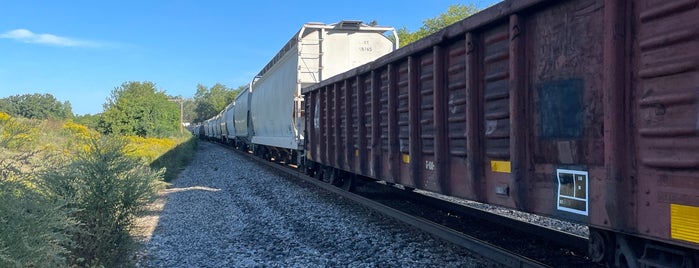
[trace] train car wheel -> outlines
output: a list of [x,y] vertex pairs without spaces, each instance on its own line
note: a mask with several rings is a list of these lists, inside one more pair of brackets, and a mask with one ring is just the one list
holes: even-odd
[[339,183],[341,183],[341,179],[338,176],[338,170],[337,170],[333,168],[328,168],[328,183],[329,183],[334,186],[338,186]]
[[588,249],[588,255],[593,262],[602,263],[605,259],[605,257],[609,257],[613,252],[613,247],[610,242],[612,242],[607,234],[603,231],[590,228],[589,240]]
[[342,177],[342,181],[340,185],[337,186],[346,191],[351,192],[354,190],[354,174],[346,174]]
[[318,170],[318,179],[321,181],[325,182],[329,182],[329,169],[328,167],[320,166]]

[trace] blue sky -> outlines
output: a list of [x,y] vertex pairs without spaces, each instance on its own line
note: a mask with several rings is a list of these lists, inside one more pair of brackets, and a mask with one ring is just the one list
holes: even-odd
[[219,83],[235,88],[248,82],[306,22],[334,23],[343,20],[377,20],[381,26],[406,27],[412,31],[420,27],[423,20],[437,16],[453,4],[473,4],[482,9],[500,1],[494,0],[450,1],[446,0],[406,1],[370,1],[364,0],[342,1],[277,1],[267,0],[245,1],[204,0],[181,1],[147,0],[97,1],[91,0],[47,1],[0,0],[0,98],[18,94],[49,93],[61,101],[69,101],[75,114],[93,114],[102,112],[105,101],[112,90],[127,81],[150,81],[171,96],[193,97],[198,83],[209,86]]

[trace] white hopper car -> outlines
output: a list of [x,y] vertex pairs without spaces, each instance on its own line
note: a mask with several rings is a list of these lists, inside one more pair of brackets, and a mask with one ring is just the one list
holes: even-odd
[[235,136],[234,143],[235,143],[235,147],[246,151],[251,142],[252,131],[250,109],[250,87],[246,87],[245,89],[238,93],[233,103],[233,112]]
[[[250,115],[252,130],[251,142],[254,154],[270,159],[283,160],[291,163],[298,162],[302,156],[297,153],[303,149],[303,112],[303,100],[301,89],[374,60],[397,49],[398,44],[392,40],[398,40],[395,30],[390,27],[376,27],[364,25],[359,21],[343,21],[333,24],[306,23],[300,30],[255,77],[250,85]],[[392,34],[393,38],[389,38],[386,33]],[[236,116],[236,124],[240,120]]]

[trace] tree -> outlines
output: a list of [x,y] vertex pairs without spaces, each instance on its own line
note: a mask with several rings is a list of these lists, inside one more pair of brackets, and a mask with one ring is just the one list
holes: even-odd
[[34,94],[15,95],[0,100],[0,111],[3,111],[13,116],[17,116],[35,119],[68,119],[73,117],[72,107],[68,101],[62,102],[58,101],[52,94],[40,94],[36,93]]
[[93,129],[98,129],[99,124],[101,116],[101,114],[97,114],[93,115],[89,114],[84,114],[86,115],[78,115],[73,118],[74,122],[83,125],[87,126]]
[[214,116],[223,110],[226,106],[234,101],[237,94],[246,86],[241,86],[234,90],[218,83],[210,88],[200,84],[197,85],[197,91],[194,97],[194,111],[196,116],[193,118],[192,122],[201,122]]
[[423,21],[423,26],[414,32],[410,32],[406,27],[402,27],[396,30],[401,46],[404,46],[423,38],[444,28],[450,25],[466,18],[478,12],[478,9],[472,4],[469,5],[458,4],[454,5],[450,5],[445,12],[433,18],[429,18]]
[[185,98],[183,103],[182,105],[184,118],[182,120],[185,122],[190,122],[188,123],[194,122],[197,117],[197,113],[195,111],[196,105],[196,101],[195,103],[194,98]]
[[169,101],[167,96],[164,91],[157,90],[154,83],[146,81],[147,82],[126,82],[112,91],[110,96],[104,106],[104,112],[100,119],[99,126],[99,130],[106,134],[135,135],[143,137],[166,136],[175,134],[179,128],[179,106],[175,103]]

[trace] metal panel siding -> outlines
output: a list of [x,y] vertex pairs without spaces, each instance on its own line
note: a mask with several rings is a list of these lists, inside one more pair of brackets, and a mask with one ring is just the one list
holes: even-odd
[[631,179],[630,162],[632,158],[630,148],[630,131],[626,125],[631,123],[628,119],[629,110],[628,97],[630,90],[628,73],[630,68],[627,55],[629,48],[630,19],[632,15],[627,11],[630,1],[604,1],[603,50],[603,65],[602,76],[604,120],[604,164],[606,171],[603,175],[607,180],[600,183],[591,184],[592,193],[596,192],[595,188],[601,188],[600,192],[604,192],[598,200],[592,200],[590,211],[590,223],[598,225],[606,225],[605,227],[620,230],[632,230],[635,226],[636,217],[635,182]]
[[445,177],[449,178],[448,184],[443,185],[451,195],[462,197],[474,197],[471,182],[471,175],[467,165],[469,158],[467,144],[467,87],[468,81],[466,63],[466,40],[460,39],[446,46],[444,54],[445,60],[444,79],[445,83],[444,88],[446,95],[442,100],[444,106],[445,128],[446,152],[441,154],[447,156],[445,160],[439,161],[448,161],[448,167],[443,171],[448,173]]
[[249,106],[250,96],[249,89],[246,88],[245,90],[241,91],[235,100],[234,110],[235,128],[235,137],[245,139],[249,138],[249,132],[248,127],[249,123]]
[[305,136],[307,138],[306,143],[306,156],[308,160],[313,160],[317,161],[318,157],[320,143],[318,141],[318,131],[317,118],[318,114],[317,109],[317,91],[310,94],[305,95],[305,107],[306,115],[305,119],[307,128],[304,130],[306,131]]
[[[640,83],[636,88],[639,98],[637,104],[638,111],[639,155],[641,163],[646,167],[658,169],[699,169],[699,155],[696,151],[699,140],[698,131],[699,127],[697,98],[699,97],[699,57],[697,32],[699,11],[696,1],[641,1],[646,5],[641,5],[637,57],[639,69],[635,70]],[[667,13],[655,15],[663,11]]]
[[351,170],[357,173],[361,173],[359,153],[360,141],[359,103],[358,90],[358,83],[356,78],[354,77],[347,80],[349,87],[350,114],[350,124],[351,136],[349,140],[350,143],[349,148],[349,157],[351,164],[352,168]]
[[478,44],[480,69],[479,78],[483,93],[481,101],[483,105],[480,112],[482,125],[478,138],[483,139],[484,151],[483,159],[485,180],[485,196],[488,203],[496,204],[511,207],[516,207],[512,197],[514,188],[511,173],[500,172],[491,168],[492,161],[509,161],[511,153],[510,144],[511,131],[510,124],[510,85],[509,81],[510,75],[510,41],[509,22],[505,21],[484,30]]
[[213,122],[212,120],[213,130],[212,136],[217,139],[219,139],[221,136],[221,118],[220,114],[216,116],[215,115]]
[[224,111],[225,124],[226,128],[226,137],[232,140],[235,136],[236,131],[235,128],[235,120],[234,116],[235,116],[234,104],[229,104]]
[[[433,46],[433,103],[434,109],[433,114],[434,140],[434,154],[432,158],[434,168],[430,171],[433,171],[433,180],[438,184],[434,187],[446,195],[451,195],[453,190],[451,183],[452,179],[447,172],[450,171],[451,165],[448,147],[449,140],[447,134],[448,123],[446,110],[448,105],[447,96],[448,94],[445,85],[446,75],[445,66],[445,56],[444,49],[442,45]],[[428,161],[425,166],[429,169],[431,165]]]
[[407,60],[403,60],[397,64],[396,77],[397,105],[396,109],[397,117],[397,130],[398,140],[397,142],[399,162],[399,171],[401,183],[409,186],[416,187],[415,181],[411,178],[410,161],[410,129],[409,96],[409,80],[408,67],[409,65]]
[[400,148],[400,152],[407,155],[409,151],[408,143],[409,144],[408,140],[410,137],[409,117],[408,112],[409,107],[408,96],[408,64],[405,60],[398,65],[398,104],[397,110],[398,114],[398,140],[399,138],[398,147]]
[[360,156],[366,163],[365,171],[367,176],[375,177],[376,160],[375,155],[376,151],[372,148],[376,147],[378,137],[374,131],[377,130],[375,126],[378,124],[377,119],[378,113],[374,109],[374,105],[377,101],[372,93],[376,91],[373,90],[373,81],[374,73],[372,72],[360,76],[363,91],[359,93],[362,94],[365,101],[364,104],[363,114],[365,133],[364,138],[365,142],[364,147],[364,153],[360,152]]
[[[697,1],[678,0],[672,1],[643,0],[637,2],[634,16],[637,27],[637,41],[634,45],[633,72],[636,83],[633,89],[633,108],[636,144],[634,149],[638,164],[638,231],[652,236],[693,242],[695,247],[699,244],[699,240],[696,235],[680,234],[679,226],[690,227],[677,223],[687,213],[679,213],[682,209],[671,212],[670,208],[699,207],[699,48],[699,5]],[[669,218],[675,220],[671,225]]]
[[251,112],[253,124],[255,128],[254,135],[252,139],[253,143],[284,148],[297,149],[299,140],[296,139],[296,131],[294,109],[294,99],[297,87],[297,77],[299,60],[296,52],[288,52],[280,61],[261,78],[257,82],[253,83],[253,90],[251,100]]
[[421,94],[418,89],[419,74],[418,69],[418,59],[413,56],[408,56],[408,98],[409,104],[408,108],[409,118],[409,166],[412,185],[422,188],[423,187],[422,166],[421,144],[420,119],[421,115],[420,98]]
[[332,111],[333,93],[332,89],[333,85],[332,84],[323,88],[323,91],[321,91],[321,97],[320,97],[322,106],[321,125],[324,147],[325,147],[322,154],[322,158],[323,163],[333,164],[332,160],[334,153],[334,144],[332,124],[332,117],[335,115]]
[[327,118],[326,125],[326,129],[328,136],[326,141],[327,145],[327,155],[326,162],[334,166],[337,166],[337,155],[339,151],[337,149],[337,131],[336,125],[337,119],[337,115],[336,111],[338,106],[336,104],[336,84],[332,84],[327,86],[325,90],[326,94],[326,101],[325,99],[326,107]]
[[336,135],[337,161],[337,166],[341,167],[346,169],[346,154],[347,150],[346,146],[348,142],[347,119],[349,115],[347,110],[346,93],[346,83],[339,82],[335,83],[336,105],[336,120],[335,127],[339,133]]
[[525,36],[528,29],[522,16],[518,14],[513,14],[509,16],[509,32],[510,50],[509,69],[510,99],[510,122],[511,134],[510,143],[511,155],[510,159],[511,171],[511,177],[513,188],[512,196],[516,207],[521,210],[531,211],[531,206],[528,200],[528,184],[530,184],[531,177],[529,173],[531,161],[526,160],[530,155],[528,143],[530,139],[528,108],[529,97],[525,85],[527,78],[527,74],[524,68],[524,52],[526,38]]
[[400,171],[401,164],[399,148],[398,131],[397,97],[398,91],[396,80],[396,69],[394,64],[389,64],[387,67],[387,92],[388,134],[388,153],[385,157],[386,159],[387,171],[389,180],[395,182],[401,182],[400,177]]
[[387,69],[384,69],[379,72],[379,92],[379,104],[378,108],[380,121],[379,122],[380,149],[382,154],[386,154],[388,152],[389,140],[389,119],[388,121],[389,116],[388,101],[389,97],[388,82],[388,74]]
[[452,156],[461,157],[467,157],[466,128],[466,88],[467,84],[466,75],[466,63],[465,59],[466,49],[464,40],[461,40],[450,45],[447,49],[446,69],[447,81],[446,85],[448,93],[447,99],[448,105],[447,116],[448,128],[449,152]]
[[322,79],[326,79],[373,60],[391,52],[393,48],[390,40],[380,34],[374,33],[347,31],[338,31],[328,30],[323,40],[322,63],[323,63],[322,74]]
[[420,157],[415,159],[415,163],[421,170],[420,176],[424,189],[441,192],[441,186],[440,179],[435,172],[437,163],[435,157],[435,139],[437,139],[435,121],[435,59],[433,50],[418,57],[417,74],[418,78],[417,87],[417,105],[419,122],[417,127],[420,139],[419,150]]
[[[342,28],[329,25],[321,25],[305,24],[299,33],[293,37],[259,74],[260,78],[253,85],[251,111],[253,123],[255,127],[253,143],[290,149],[299,149],[303,142],[303,125],[300,121],[301,112],[297,111],[295,102],[299,96],[301,87],[317,83],[325,79],[376,59],[392,51],[394,46],[391,41],[375,28],[365,26],[358,28]],[[336,134],[331,134],[330,138],[334,138]]]
[[[362,85],[362,91],[359,93],[363,95],[364,103],[363,102],[364,107],[363,110],[364,126],[366,130],[364,138],[366,142],[364,145],[367,153],[371,150],[372,146],[372,142],[374,114],[372,108],[375,101],[372,97],[372,74],[370,73],[364,75],[360,77]],[[370,160],[372,158],[364,158]]]
[[[370,105],[371,100],[370,95],[367,95],[367,87],[364,76],[356,76],[357,92],[357,115],[358,119],[357,122],[358,130],[357,141],[358,149],[356,155],[360,164],[358,173],[367,176],[369,175],[368,168],[368,162],[367,146],[369,146],[371,141],[370,139],[371,131],[371,118],[367,116],[367,112],[371,112]],[[370,109],[366,109],[368,105]]]
[[390,165],[391,167],[389,147],[390,142],[389,135],[389,94],[388,67],[384,67],[377,72],[376,77],[378,83],[377,108],[379,121],[377,122],[378,140],[379,143],[377,147],[378,157],[377,156],[378,175],[388,181],[396,182],[390,172],[391,172]]
[[421,148],[421,152],[424,154],[434,154],[434,137],[435,133],[434,120],[434,92],[433,83],[434,75],[433,71],[434,65],[433,53],[431,53],[420,56],[418,69],[419,79],[418,87],[417,89],[420,94],[418,95],[420,128]]
[[[360,174],[409,186],[504,206],[679,245],[698,248],[694,217],[699,203],[699,51],[699,0],[569,0],[565,1],[508,1],[374,62],[332,79],[328,83],[348,83],[349,91],[348,118],[352,136],[347,139],[356,152],[347,152]],[[307,89],[307,94],[323,90],[318,86]]]
[[322,70],[322,54],[324,51],[321,40],[323,40],[325,33],[325,29],[314,29],[300,35],[303,35],[294,48],[298,50],[293,50],[289,53],[294,53],[298,60],[296,83],[316,83],[322,80],[321,74]]
[[484,33],[483,64],[484,109],[485,111],[484,117],[485,129],[485,152],[487,157],[491,159],[504,160],[509,160],[510,156],[510,133],[509,80],[509,33],[507,23],[500,26],[489,30]]
[[466,77],[467,81],[466,100],[466,120],[467,154],[467,170],[464,182],[466,189],[463,196],[485,203],[487,194],[485,179],[484,158],[482,157],[484,150],[484,144],[482,136],[484,132],[482,112],[482,91],[480,75],[481,67],[478,63],[480,59],[480,49],[478,49],[480,42],[479,37],[473,33],[470,32],[465,34],[466,56]]
[[381,170],[381,141],[380,137],[381,133],[380,124],[381,124],[380,105],[380,90],[381,86],[379,74],[379,71],[372,71],[370,74],[370,88],[371,108],[370,113],[372,117],[371,130],[370,163],[371,170],[370,175],[373,177],[379,177]]
[[[529,79],[530,72],[562,78],[569,77],[577,72],[600,69],[599,64],[578,63],[558,66],[577,59],[555,58],[549,55],[565,55],[570,52],[556,46],[570,46],[577,52],[585,52],[584,47],[599,52],[599,42],[577,42],[578,38],[573,32],[585,32],[576,28],[592,18],[600,15],[600,7],[577,1],[552,2],[546,8],[529,10],[521,15],[506,17],[504,12],[472,32],[442,31],[435,37],[418,42],[419,46],[404,50],[387,59],[346,74],[332,82],[344,80],[358,84],[356,100],[356,136],[361,174],[439,192],[507,206],[519,204],[521,208],[545,214],[558,213],[550,209],[555,206],[554,193],[553,167],[558,164],[558,157],[547,156],[530,160],[532,154],[546,152],[551,144],[558,145],[557,140],[539,141],[534,123],[541,125],[539,116],[527,114],[534,112],[541,102],[552,102],[536,94],[536,88],[550,78]],[[581,155],[599,159],[600,131],[584,132],[584,150]],[[588,99],[594,102],[587,114],[599,117],[599,94],[593,92]],[[586,82],[600,78],[583,75],[585,90],[599,88],[599,82]],[[398,155],[392,155],[392,129],[394,123]],[[598,25],[588,34],[593,37],[600,34]],[[545,149],[530,150],[530,143]],[[574,16],[571,29],[560,26],[569,23]],[[540,161],[541,166],[532,167],[530,162]],[[536,176],[530,177],[528,172],[535,169]],[[599,60],[599,55],[593,55],[592,63]],[[518,116],[511,116],[513,108],[517,110]],[[519,129],[511,128],[513,120]],[[530,207],[523,207],[523,203],[532,203]],[[516,162],[511,162],[513,156],[517,156]],[[541,66],[561,68],[546,69]],[[560,85],[551,84],[555,90]],[[517,204],[512,197],[519,197]],[[516,172],[515,178],[510,172]]]
[[[604,207],[609,205],[601,198],[607,190],[602,179],[604,175],[604,119],[603,70],[605,65],[603,61],[603,44],[610,41],[604,37],[604,3],[600,1],[583,2],[579,1],[568,1],[552,5],[535,14],[520,18],[512,17],[511,24],[520,26],[527,55],[511,53],[513,63],[524,60],[528,63],[524,80],[512,81],[525,89],[520,97],[510,96],[514,99],[529,99],[524,103],[520,103],[519,113],[513,113],[513,121],[525,123],[518,125],[513,124],[513,129],[530,133],[526,136],[513,135],[513,144],[524,144],[529,147],[524,148],[514,145],[511,166],[513,176],[530,178],[522,183],[518,183],[515,191],[519,206],[538,213],[547,214],[570,220],[589,223],[594,219],[609,223],[609,217],[605,215]],[[558,205],[568,200],[565,194],[558,193],[559,183],[564,190],[569,183],[558,182],[557,173],[558,169],[589,173],[587,181],[590,193],[581,204],[589,205],[590,209],[574,213],[565,210],[565,203],[559,211]],[[595,196],[597,203],[593,204],[591,196]],[[565,17],[575,16],[574,21]],[[618,61],[609,64],[618,65]]]

